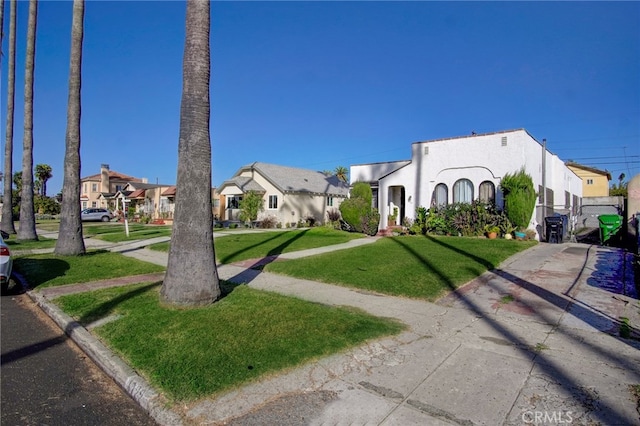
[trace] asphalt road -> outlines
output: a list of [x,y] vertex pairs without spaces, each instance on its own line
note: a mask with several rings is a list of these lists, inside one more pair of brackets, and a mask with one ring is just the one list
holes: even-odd
[[1,413],[0,422],[3,426],[22,425],[155,425],[154,420],[118,386],[97,367],[26,295],[2,295],[0,308],[1,320],[1,358],[0,377]]

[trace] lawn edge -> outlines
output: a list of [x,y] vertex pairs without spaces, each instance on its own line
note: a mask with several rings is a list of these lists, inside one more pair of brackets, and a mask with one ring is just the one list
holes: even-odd
[[82,326],[58,307],[48,301],[46,297],[34,291],[28,291],[27,294],[35,304],[52,319],[68,337],[80,347],[93,361],[143,408],[159,425],[183,425],[183,419],[176,413],[166,408],[167,402],[150,384],[111,350],[107,347]]

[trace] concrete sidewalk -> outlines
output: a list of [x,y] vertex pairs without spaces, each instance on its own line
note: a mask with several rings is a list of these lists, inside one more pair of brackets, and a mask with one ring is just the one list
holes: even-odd
[[[578,244],[540,244],[507,260],[496,270],[485,274],[453,294],[433,303],[387,296],[275,275],[248,268],[246,264],[218,266],[220,278],[325,304],[357,307],[374,315],[395,318],[409,325],[407,331],[396,337],[379,340],[228,393],[211,400],[206,399],[170,412],[163,407],[157,393],[133,376],[114,378],[128,390],[135,383],[130,393],[163,424],[394,425],[421,424],[440,425],[602,424],[607,425],[640,424],[640,415],[630,386],[640,384],[640,311],[630,255],[619,249]],[[130,249],[123,254],[166,266],[167,254],[143,249]],[[39,304],[52,309],[46,295],[40,294]],[[336,248],[376,241],[367,238]],[[619,338],[621,327],[634,339]],[[305,255],[319,253],[310,249]]]

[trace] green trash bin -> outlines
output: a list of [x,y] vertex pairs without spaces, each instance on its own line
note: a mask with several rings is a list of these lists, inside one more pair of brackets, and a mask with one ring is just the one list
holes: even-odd
[[599,222],[599,226],[600,242],[604,245],[612,239],[617,237],[622,227],[622,223],[623,219],[622,216],[615,214],[607,214],[603,215],[599,215],[598,218]]

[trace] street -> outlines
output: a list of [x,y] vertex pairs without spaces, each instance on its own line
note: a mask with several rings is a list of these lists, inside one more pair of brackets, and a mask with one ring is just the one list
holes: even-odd
[[8,425],[155,425],[153,419],[107,376],[24,294],[16,295],[2,295],[1,300],[1,413],[0,424]]

